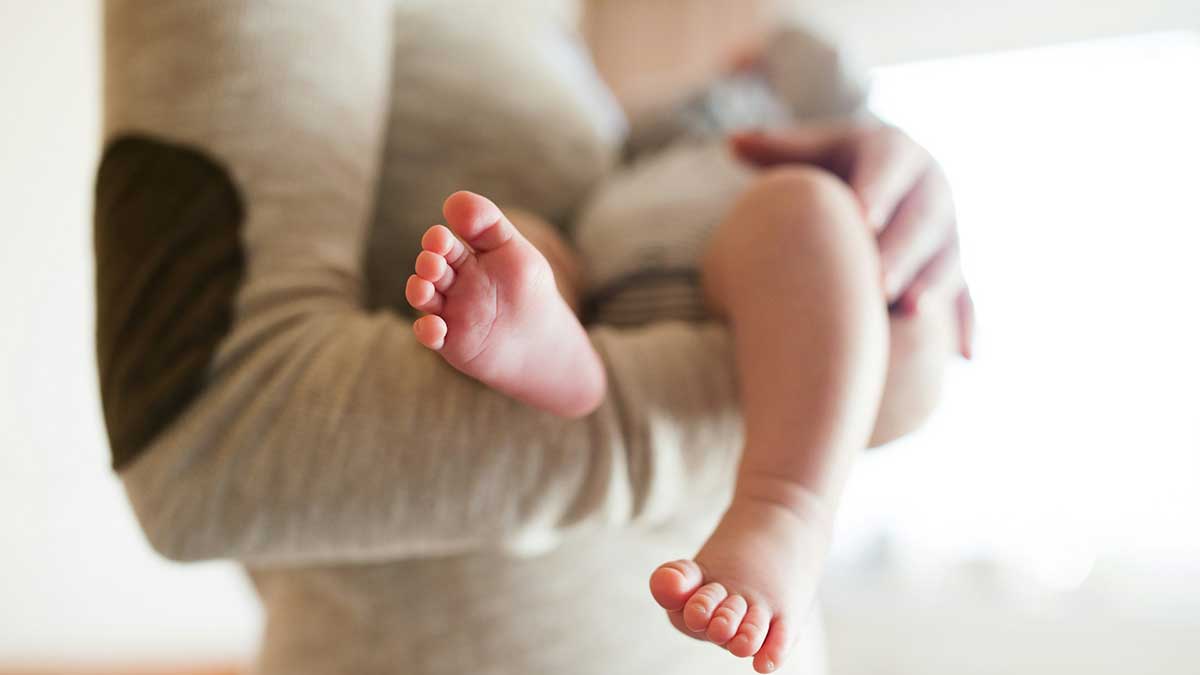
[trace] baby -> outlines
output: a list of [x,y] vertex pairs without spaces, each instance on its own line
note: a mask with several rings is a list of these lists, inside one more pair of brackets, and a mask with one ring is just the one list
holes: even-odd
[[[703,234],[696,261],[695,304],[732,327],[745,421],[745,444],[732,501],[712,535],[692,559],[664,563],[652,573],[649,590],[678,628],[723,646],[737,657],[755,657],[755,669],[766,674],[781,667],[813,600],[832,528],[833,511],[853,455],[867,445],[880,399],[886,365],[887,321],[873,239],[854,194],[838,179],[815,168],[792,166],[753,174],[736,166],[725,146],[694,145],[632,169],[625,182],[640,184],[644,197],[671,205],[693,197],[666,193],[654,179],[669,174],[688,176],[699,207],[670,212],[687,232]],[[408,302],[424,315],[413,324],[417,339],[463,373],[532,406],[569,418],[590,414],[605,397],[605,371],[582,326],[581,261],[554,228],[533,213],[501,208],[482,195],[460,190],[444,200],[444,224],[426,230],[406,291]],[[592,39],[597,65],[628,112],[654,108],[654,97],[677,98],[747,61],[767,40],[766,31],[754,38],[762,16],[743,17],[746,31],[717,31],[732,38],[705,40],[709,61],[679,58],[675,72],[658,73],[652,88],[629,84],[634,71],[624,73]],[[712,3],[748,14],[759,3]],[[590,210],[593,216],[605,210],[603,195]],[[648,216],[652,228],[663,213]]]

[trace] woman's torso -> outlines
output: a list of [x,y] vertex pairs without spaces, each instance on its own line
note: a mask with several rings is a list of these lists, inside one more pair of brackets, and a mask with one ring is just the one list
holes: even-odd
[[[475,673],[526,675],[545,673],[646,675],[745,673],[751,667],[712,646],[680,636],[657,608],[646,589],[649,572],[662,561],[692,554],[709,531],[728,495],[710,495],[710,509],[655,528],[638,527],[577,533],[546,553],[524,556],[495,550],[451,557],[295,568],[251,569],[250,573],[261,596],[267,620],[258,670],[265,675],[427,675]],[[441,40],[404,41],[404,37],[428,36],[428,27],[398,20],[392,107],[374,220],[364,257],[374,304],[402,310],[407,267],[396,260],[410,260],[418,238],[450,186],[541,200],[552,214],[568,213],[616,164],[625,130],[599,80],[570,44],[554,47],[567,63],[566,70],[544,73],[543,83],[583,82],[536,104],[539,111],[557,105],[568,112],[523,124],[521,101],[493,101],[515,129],[505,129],[501,118],[492,132],[472,126],[457,154],[441,154],[437,133],[446,134],[444,110],[463,92],[408,66],[437,59],[437,50],[455,51],[454,39],[470,43],[471,34],[460,32]],[[819,626],[815,622],[791,664],[795,672],[818,673],[824,671]],[[517,160],[544,170],[535,181],[515,174],[507,156],[527,138],[531,151]],[[509,66],[533,63],[516,56]]]

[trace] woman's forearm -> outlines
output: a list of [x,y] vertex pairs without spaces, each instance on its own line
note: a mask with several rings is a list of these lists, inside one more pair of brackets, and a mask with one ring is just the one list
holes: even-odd
[[610,371],[610,398],[598,412],[585,420],[564,421],[521,406],[453,372],[414,340],[406,321],[387,311],[364,311],[359,260],[378,173],[388,88],[390,3],[272,5],[237,2],[145,3],[110,0],[106,10],[106,152],[98,177],[96,221],[99,359],[106,414],[116,460],[136,512],[155,547],[177,559],[231,557],[266,564],[448,553],[485,547],[545,545],[569,528],[661,520],[729,485],[741,439],[726,333],[717,326],[666,324],[627,333],[598,328],[592,336]]

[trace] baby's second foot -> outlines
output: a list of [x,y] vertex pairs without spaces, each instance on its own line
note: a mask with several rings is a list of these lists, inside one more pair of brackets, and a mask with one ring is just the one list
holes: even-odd
[[724,517],[694,559],[669,562],[656,569],[650,579],[651,594],[666,611],[673,625],[687,635],[721,645],[737,657],[754,657],[754,669],[760,673],[771,673],[781,667],[812,607],[827,546],[828,526],[809,494],[775,478],[739,480],[739,489]]
[[522,235],[490,200],[466,191],[452,194],[443,205],[443,214],[450,229],[436,225],[424,234],[422,248],[405,291],[412,307],[427,314],[414,323],[415,336],[424,345],[439,352],[452,366],[496,389],[533,406],[570,418],[594,411],[605,393],[604,371],[585,331],[556,288],[553,272],[545,257]]

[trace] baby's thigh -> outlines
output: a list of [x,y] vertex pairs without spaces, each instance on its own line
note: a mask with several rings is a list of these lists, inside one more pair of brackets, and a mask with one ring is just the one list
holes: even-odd
[[621,170],[600,187],[582,211],[575,229],[575,242],[587,269],[587,320],[613,325],[635,325],[664,320],[696,321],[710,318],[700,291],[700,262],[713,229],[719,224],[752,180],[753,174],[730,154],[724,143],[678,145]]

